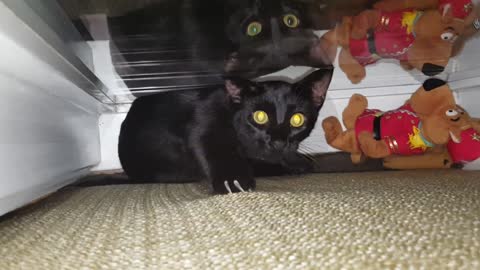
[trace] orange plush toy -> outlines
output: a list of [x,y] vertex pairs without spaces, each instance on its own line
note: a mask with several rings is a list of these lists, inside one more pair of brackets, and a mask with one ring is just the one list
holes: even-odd
[[464,31],[460,38],[455,42],[452,55],[457,55],[461,50],[466,40],[467,40],[479,32],[480,28],[480,15],[479,0],[383,0],[374,4],[374,9],[390,12],[399,11],[411,8],[420,10],[437,9],[443,13],[445,10],[450,9],[454,18],[464,23]]
[[354,17],[344,17],[342,23],[324,35],[324,39],[332,45],[342,47],[339,57],[339,65],[352,83],[359,83],[366,75],[365,66],[374,63],[383,58],[399,60],[401,65],[407,70],[415,68],[421,71],[428,76],[433,76],[443,71],[451,56],[453,43],[464,28],[463,22],[454,19],[451,8],[442,14],[436,9],[424,11],[408,10],[389,12],[377,10],[367,10]]
[[384,159],[383,163],[385,168],[394,169],[445,169],[455,167],[462,167],[469,170],[480,170],[480,124],[478,121],[474,121],[472,127],[465,129],[461,134],[461,141],[457,142],[450,140],[447,145],[448,146],[437,147],[429,151],[423,155],[413,156],[390,156]]
[[368,109],[368,102],[364,96],[357,94],[353,95],[343,114],[343,121],[347,131],[343,130],[339,120],[335,117],[327,117],[322,124],[328,144],[337,149],[351,153],[352,163],[360,163],[365,157],[376,158],[384,158],[394,155],[406,156],[411,155],[420,155],[437,145],[446,145],[450,139],[460,143],[461,133],[464,127],[469,124],[468,119],[459,111],[450,88],[444,81],[437,79],[428,79],[411,97],[409,101],[396,110],[384,112],[374,109]]
[[460,140],[450,140],[446,146],[437,146],[422,155],[412,156],[390,156],[384,159],[384,167],[392,169],[437,169],[457,167],[464,167],[468,169],[480,169],[480,123],[478,119],[470,118],[469,114],[462,108],[459,105],[456,110],[460,118],[462,118],[465,125],[461,127],[462,131],[460,136]]

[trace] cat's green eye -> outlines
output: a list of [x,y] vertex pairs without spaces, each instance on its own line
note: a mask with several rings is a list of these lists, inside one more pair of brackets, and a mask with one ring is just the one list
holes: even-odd
[[253,114],[253,119],[255,122],[256,123],[262,125],[266,124],[269,120],[268,115],[266,112],[259,110],[260,111],[255,111]]
[[247,35],[252,37],[257,35],[261,33],[262,29],[262,27],[261,23],[257,22],[252,22],[248,25],[247,30]]
[[297,28],[300,23],[300,21],[297,16],[296,16],[292,14],[288,14],[283,17],[283,21],[286,26],[290,28]]
[[296,113],[291,117],[290,122],[291,126],[297,128],[303,126],[305,122],[305,117],[303,114],[299,113]]

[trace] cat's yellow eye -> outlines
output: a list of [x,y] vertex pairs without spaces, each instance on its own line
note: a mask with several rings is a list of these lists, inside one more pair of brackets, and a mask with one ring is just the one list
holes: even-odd
[[283,17],[283,21],[286,26],[290,28],[297,28],[300,23],[300,21],[297,16],[296,16],[292,14],[288,14]]
[[257,35],[261,33],[262,29],[262,27],[261,23],[257,22],[252,22],[248,25],[247,30],[247,35],[252,37]]
[[269,120],[268,115],[266,112],[259,110],[260,111],[255,111],[253,114],[253,120],[258,124],[262,125],[266,124]]
[[305,118],[303,114],[299,113],[296,113],[291,117],[290,122],[291,126],[297,128],[303,126],[305,122]]

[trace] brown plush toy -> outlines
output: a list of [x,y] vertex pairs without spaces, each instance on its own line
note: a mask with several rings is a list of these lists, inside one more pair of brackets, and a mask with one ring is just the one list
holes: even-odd
[[383,58],[399,60],[402,67],[408,70],[415,68],[421,71],[428,76],[433,76],[443,71],[452,54],[453,43],[464,30],[464,22],[454,19],[451,8],[442,13],[435,9],[425,11],[407,10],[391,12],[386,12],[378,10],[367,10],[354,17],[344,17],[343,22],[334,29],[327,32],[323,37],[332,47],[340,46],[339,65],[352,83],[359,83],[366,75],[365,66],[374,63]]
[[468,166],[474,165],[478,170],[480,162],[480,120],[472,118],[459,106],[457,111],[471,123],[462,127],[461,142],[450,140],[446,146],[438,146],[427,152],[423,155],[413,156],[397,156],[393,155],[386,158],[383,160],[384,167],[392,169],[437,169]]
[[328,117],[322,123],[327,143],[337,149],[351,153],[352,163],[360,163],[365,157],[376,158],[385,158],[391,155],[399,155],[403,156],[424,154],[428,149],[432,149],[437,145],[444,145],[451,139],[459,143],[462,130],[469,124],[468,118],[458,109],[451,91],[447,84],[439,79],[428,79],[411,97],[409,101],[399,108],[395,110],[384,112],[374,109],[368,109],[368,102],[364,96],[357,94],[352,96],[348,105],[343,113],[343,122],[346,128],[345,132],[336,117]]
[[383,0],[374,4],[375,9],[389,12],[400,11],[408,8],[422,10],[437,9],[443,13],[447,9],[451,9],[454,18],[463,22],[464,26],[464,33],[455,41],[452,54],[454,56],[458,54],[462,50],[464,45],[467,40],[479,32],[480,28],[480,8],[478,4],[479,0],[400,0]]

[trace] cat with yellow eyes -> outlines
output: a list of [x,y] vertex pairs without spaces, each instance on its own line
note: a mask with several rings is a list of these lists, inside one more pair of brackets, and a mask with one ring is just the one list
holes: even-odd
[[127,80],[123,80],[135,96],[149,95],[153,89],[190,89],[199,85],[213,85],[222,83],[222,75],[226,74],[238,76],[247,79],[253,79],[292,66],[306,66],[318,68],[330,67],[337,50],[335,46],[317,36],[314,32],[316,25],[315,21],[324,17],[315,1],[281,0],[164,0],[152,1],[151,5],[116,18],[109,18],[112,41],[120,53],[112,56],[118,73]]
[[227,77],[223,85],[204,89],[165,92],[139,98],[135,100],[122,125],[119,140],[119,156],[124,170],[131,180],[146,182],[172,182],[176,183],[196,181],[205,178],[210,180],[214,191],[218,193],[226,193],[247,191],[255,188],[255,176],[312,172],[312,166],[305,157],[297,152],[300,143],[309,136],[317,120],[318,113],[323,104],[327,90],[331,80],[333,69],[319,69],[296,83],[277,81],[254,82],[236,77]]

